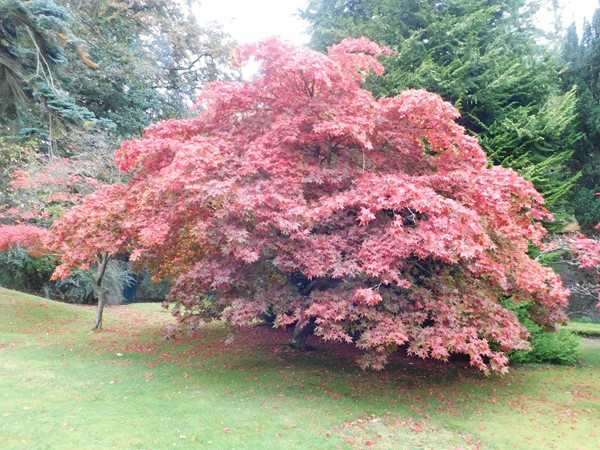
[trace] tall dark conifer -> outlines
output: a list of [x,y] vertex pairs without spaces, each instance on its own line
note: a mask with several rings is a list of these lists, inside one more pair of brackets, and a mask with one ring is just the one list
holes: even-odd
[[579,181],[573,203],[575,215],[583,231],[587,233],[595,233],[594,227],[600,220],[600,197],[595,195],[600,189],[600,13],[600,9],[597,9],[591,22],[584,23],[583,35],[580,40],[574,24],[569,27],[563,42],[562,59],[564,66],[562,74],[564,85],[576,84],[578,92],[577,112],[578,116],[578,129],[583,136],[577,148],[573,164],[582,169],[583,175]]

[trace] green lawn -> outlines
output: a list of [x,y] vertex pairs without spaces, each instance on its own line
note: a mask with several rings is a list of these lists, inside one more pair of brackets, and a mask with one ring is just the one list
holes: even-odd
[[94,308],[58,303],[0,288],[0,449],[208,448],[223,449],[329,449],[344,448],[453,449],[458,448],[537,449],[600,449],[600,344],[591,338],[582,343],[582,360],[577,367],[535,366],[513,368],[508,376],[487,378],[457,363],[442,365],[399,356],[384,372],[364,372],[352,365],[353,352],[345,346],[314,343],[319,350],[299,355],[284,344],[290,338],[285,332],[262,327],[238,332],[232,346],[222,344],[229,331],[221,324],[208,324],[197,337],[162,340],[171,318],[154,305],[147,307],[136,305],[108,308],[104,322],[107,329],[100,333],[89,331],[94,318]]
[[578,322],[572,321],[563,327],[579,335],[589,337],[596,337],[600,338],[600,323],[594,323]]

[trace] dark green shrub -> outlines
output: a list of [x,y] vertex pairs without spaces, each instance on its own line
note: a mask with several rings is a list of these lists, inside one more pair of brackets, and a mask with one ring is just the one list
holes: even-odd
[[43,286],[44,296],[48,298],[69,303],[90,304],[96,303],[94,282],[89,274],[85,272],[77,270],[71,275],[65,278],[54,281],[49,281]]
[[42,294],[44,285],[48,280],[56,264],[48,257],[35,257],[28,254],[26,250],[18,246],[15,246],[0,254],[0,286],[11,289],[38,294]]
[[272,305],[269,305],[265,311],[260,315],[260,319],[265,323],[272,326],[275,323],[276,315],[275,311]]
[[135,298],[135,301],[145,302],[164,301],[170,290],[171,284],[171,279],[167,278],[160,281],[153,281],[150,272],[144,267],[137,276],[137,286]]
[[522,350],[513,351],[508,355],[512,363],[547,363],[565,365],[572,365],[577,361],[579,354],[579,338],[569,331],[565,330],[554,331],[545,329],[531,320],[529,316],[529,309],[531,305],[527,303],[518,304],[511,299],[507,299],[502,302],[504,307],[512,311],[516,314],[520,321],[531,333],[530,342],[532,348],[528,351]]
[[575,216],[584,233],[594,233],[596,232],[594,228],[600,221],[600,197],[596,196],[597,188],[580,187],[574,196],[572,204]]
[[[72,275],[63,279],[49,282],[44,285],[44,293],[47,298],[59,300],[70,303],[95,303],[97,298],[95,294],[95,285],[91,275],[96,270],[92,267],[91,272],[87,271],[75,270]],[[102,283],[102,285],[107,294],[107,300],[109,304],[120,304],[124,302],[123,293],[126,287],[135,282],[135,278],[129,267],[129,263],[116,260],[111,260],[108,265]]]
[[542,330],[532,334],[531,341],[532,351],[516,351],[509,355],[512,362],[517,363],[525,363],[529,362],[538,363],[549,363],[563,365],[572,365],[577,361],[579,354],[579,338],[571,332],[566,330],[560,330],[556,332]]

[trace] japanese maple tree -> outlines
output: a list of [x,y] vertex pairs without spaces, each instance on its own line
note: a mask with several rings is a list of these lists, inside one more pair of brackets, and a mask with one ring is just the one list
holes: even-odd
[[87,269],[94,265],[95,269],[92,275],[96,290],[98,305],[94,329],[102,329],[103,310],[106,303],[106,295],[102,282],[110,259],[119,253],[127,250],[127,236],[121,226],[127,213],[123,208],[124,184],[118,183],[104,186],[84,198],[81,204],[74,206],[55,221],[49,229],[40,226],[23,223],[12,225],[0,225],[0,251],[4,251],[12,245],[17,244],[28,249],[29,253],[41,255],[51,255],[60,262],[52,274],[52,280],[69,276],[74,268]]
[[0,208],[0,219],[6,223],[0,225],[0,252],[16,245],[23,247],[32,255],[53,256],[59,263],[52,275],[52,279],[65,278],[74,268],[85,269],[94,268],[92,276],[98,301],[98,307],[94,329],[101,329],[106,293],[102,282],[111,257],[126,249],[126,235],[120,225],[127,211],[119,208],[125,187],[122,183],[109,184],[101,181],[98,175],[110,168],[97,154],[96,161],[60,158],[27,170],[14,171],[10,189],[14,195],[13,204]]
[[350,341],[365,351],[359,362],[364,367],[382,368],[390,352],[406,344],[409,354],[445,360],[453,353],[469,354],[471,364],[485,372],[506,370],[506,351],[527,348],[527,332],[513,313],[501,307],[499,300],[510,295],[518,302],[531,302],[532,319],[549,327],[562,320],[567,294],[557,275],[528,256],[528,244],[540,242],[545,233],[538,220],[552,218],[532,185],[508,168],[490,167],[478,142],[455,123],[459,111],[438,96],[422,90],[410,90],[391,98],[374,98],[362,85],[368,72],[382,73],[382,66],[375,57],[390,51],[366,39],[349,39],[329,48],[328,55],[291,46],[275,39],[240,48],[237,55],[240,65],[252,59],[260,64],[260,72],[251,81],[210,83],[197,101],[198,115],[187,119],[165,121],[150,126],[141,139],[128,141],[116,152],[118,166],[133,175],[118,201],[127,216],[120,225],[132,246],[132,259],[142,259],[154,268],[156,276],[175,276],[172,293],[180,323],[192,325],[205,318],[224,317],[237,326],[249,323],[268,309],[275,314],[275,326],[295,325],[294,344],[302,346],[311,331],[327,340]]
[[96,267],[93,276],[98,304],[94,329],[102,329],[103,311],[106,301],[106,294],[102,281],[111,258],[128,249],[128,235],[121,226],[128,214],[123,201],[126,187],[122,182],[109,185],[105,185],[85,197],[80,205],[73,207],[53,223],[44,242],[46,248],[51,249],[58,254],[60,263],[52,275],[53,279],[63,278],[71,273],[74,268],[89,269],[92,264]]

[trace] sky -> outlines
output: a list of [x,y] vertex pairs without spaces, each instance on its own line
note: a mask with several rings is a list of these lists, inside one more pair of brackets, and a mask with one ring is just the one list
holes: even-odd
[[239,43],[246,43],[255,42],[268,37],[277,35],[290,42],[299,45],[308,44],[309,36],[305,33],[306,23],[296,16],[298,11],[306,6],[308,0],[199,0],[201,4],[196,10],[196,16],[201,24],[213,21],[221,23],[224,27],[225,31],[232,35]]
[[579,28],[583,21],[584,15],[588,21],[591,21],[594,12],[600,5],[600,0],[563,0],[562,2],[564,9],[564,20],[569,24],[575,21],[578,25]]
[[[306,23],[297,17],[297,11],[305,7],[308,0],[199,0],[201,4],[195,11],[200,24],[215,21],[221,23],[226,31],[234,37],[240,43],[254,42],[274,35],[278,35],[294,44],[301,45],[308,43],[309,37],[305,31]],[[580,31],[584,16],[591,20],[595,8],[599,6],[599,0],[560,0],[563,7],[563,17],[567,24],[575,20]]]

